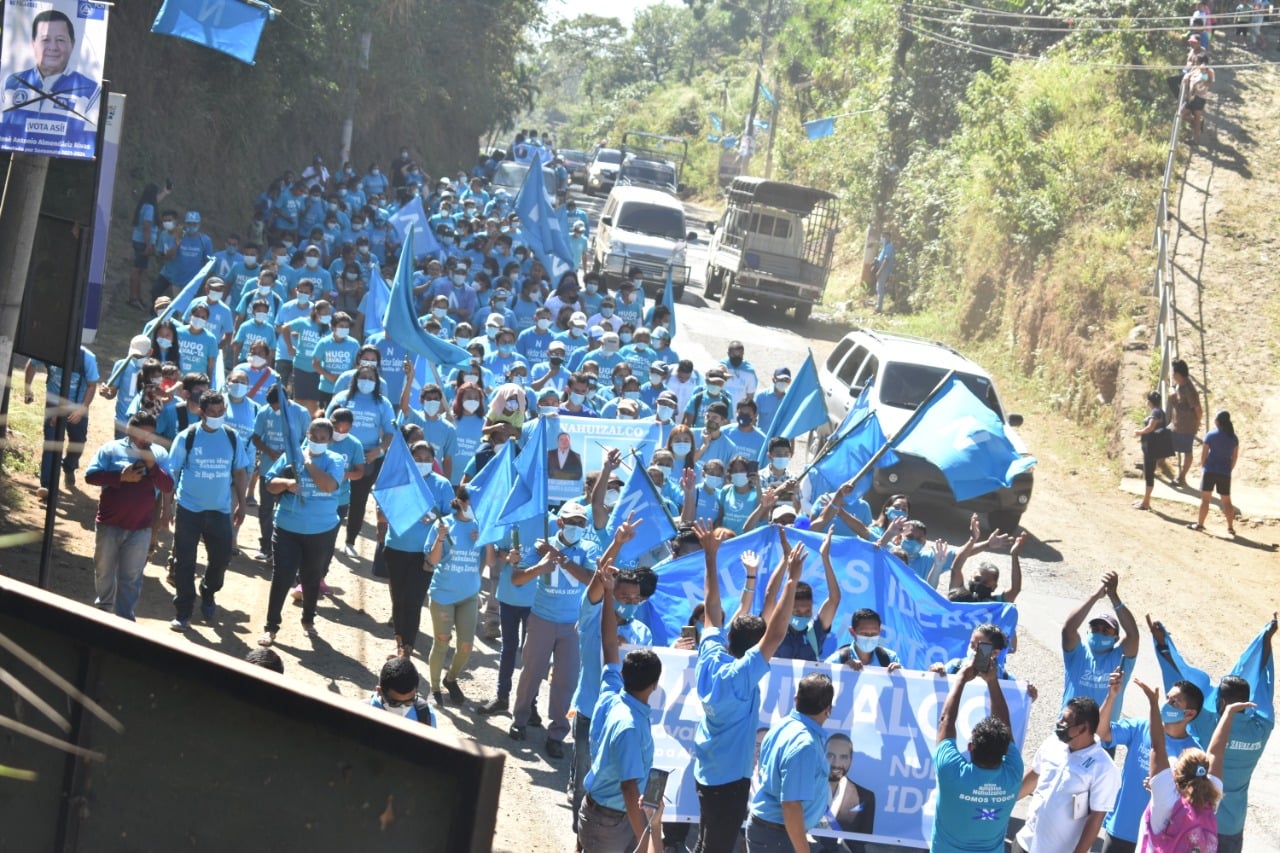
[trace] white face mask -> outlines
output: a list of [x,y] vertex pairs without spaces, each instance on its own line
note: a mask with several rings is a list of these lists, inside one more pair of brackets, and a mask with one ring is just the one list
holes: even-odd
[[265,312],[254,312],[253,318],[256,323],[261,324],[266,324],[269,318],[269,314]]
[[252,367],[256,369],[260,369],[266,365],[267,359],[261,356],[255,355],[249,357],[249,362]]
[[328,450],[329,444],[328,442],[319,442],[308,440],[308,449],[313,456],[319,456],[324,454]]
[[235,382],[237,383],[228,383],[227,388],[229,395],[234,399],[242,399],[247,395],[249,388],[247,383]]
[[343,340],[347,338],[349,334],[349,328],[340,326],[333,329],[333,335],[336,340]]
[[211,303],[216,304],[221,302],[223,295],[221,291],[210,291],[208,294],[208,301]]
[[776,393],[784,394],[790,386],[790,381],[776,381],[774,384],[774,389]]
[[320,258],[313,256],[307,256],[305,262],[307,268],[313,269],[318,267],[320,263]]
[[541,318],[536,320],[536,326],[539,331],[545,331],[550,328],[551,323],[550,319],[545,318]]
[[191,329],[197,332],[202,331],[205,327],[206,322],[205,318],[194,316],[190,319],[189,325]]
[[671,447],[672,452],[677,458],[687,456],[692,450],[692,443],[680,442],[678,443],[673,443]]
[[420,475],[424,477],[433,472],[433,463],[429,462],[415,462],[415,465]]
[[222,427],[225,421],[225,416],[209,416],[205,418],[205,425],[210,429],[217,429]]
[[604,505],[608,508],[614,507],[620,499],[620,491],[616,489],[608,489],[604,497]]
[[442,404],[440,400],[425,400],[423,403],[423,408],[425,415],[435,417],[439,412]]
[[[675,411],[673,407],[666,405],[660,405],[656,407],[656,412],[659,419],[665,421],[671,420]],[[678,454],[682,456],[686,454]]]
[[467,399],[462,402],[462,409],[469,414],[474,414],[480,407],[480,401],[473,399]]

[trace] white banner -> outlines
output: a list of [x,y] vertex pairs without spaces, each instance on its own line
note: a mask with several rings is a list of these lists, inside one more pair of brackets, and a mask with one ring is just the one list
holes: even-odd
[[0,117],[0,149],[33,154],[80,159],[94,159],[107,35],[108,4],[93,0],[6,0],[2,46],[0,50],[0,75],[4,80]]
[[[928,847],[934,813],[935,774],[932,761],[939,715],[950,687],[950,679],[925,672],[901,670],[891,674],[877,667],[858,672],[844,666],[775,659],[762,683],[756,755],[766,730],[793,710],[796,685],[803,676],[820,671],[832,676],[835,687],[834,709],[824,728],[828,736],[841,735],[827,749],[849,759],[847,771],[831,785],[835,796],[829,811],[836,816],[836,825],[817,828],[812,834],[903,846]],[[667,786],[665,821],[698,821],[699,809],[693,773],[693,737],[704,712],[694,689],[696,653],[656,648],[664,666],[659,686],[650,700],[655,747],[654,767],[672,772]],[[958,746],[963,751],[972,728],[990,713],[985,683],[977,679],[965,687],[957,726]],[[1017,745],[1023,744],[1030,706],[1024,681],[1001,681]],[[858,801],[857,808],[843,808],[841,800]]]

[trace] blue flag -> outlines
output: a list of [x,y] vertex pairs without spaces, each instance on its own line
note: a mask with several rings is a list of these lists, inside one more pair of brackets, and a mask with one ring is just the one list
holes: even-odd
[[[898,653],[905,668],[926,669],[928,664],[966,656],[972,628],[989,621],[1010,635],[1017,626],[1017,609],[1001,602],[953,603],[886,551],[859,537],[834,537],[830,557],[842,594],[826,653],[847,642],[852,612],[866,606],[881,615],[886,647]],[[704,555],[701,551],[654,566],[659,578],[657,590],[650,600],[646,622],[654,633],[654,645],[665,645],[675,639],[704,592]],[[724,612],[731,615],[737,608],[745,573],[740,562],[743,551],[754,550],[761,561],[751,612],[762,613],[767,579],[783,556],[776,526],[764,526],[721,543],[716,560]],[[824,535],[788,527],[787,536],[792,546],[802,542],[808,550],[800,578],[811,585],[816,609],[829,596],[819,550]]]
[[668,330],[673,340],[677,334],[676,321],[676,300],[674,295],[673,274],[672,266],[668,265],[667,274],[664,288],[660,304],[666,307],[670,313],[670,318],[668,324]]
[[721,137],[717,134],[707,134],[706,139],[709,142],[714,143],[719,142]]
[[905,436],[896,441],[895,449],[924,458],[938,467],[947,479],[958,502],[1010,486],[1013,478],[1035,466],[1035,458],[1020,454],[1007,437],[1000,416],[981,401],[960,379],[953,377],[943,391],[935,397]]
[[514,481],[496,520],[498,524],[508,525],[547,513],[548,504],[547,484],[548,478],[547,462],[548,458],[547,443],[548,419],[539,418],[530,439],[514,461]]
[[556,214],[547,198],[543,170],[535,164],[527,173],[513,204],[513,209],[520,219],[521,238],[546,269],[553,283],[558,282],[561,276],[572,270],[567,243],[562,236],[558,241],[555,232],[559,225]]
[[431,511],[434,503],[425,480],[419,473],[411,452],[399,430],[395,430],[391,445],[386,455],[372,491],[378,504],[390,527],[398,535],[403,535]]
[[722,132],[723,128],[721,118],[715,113],[709,113],[709,119],[710,123],[717,134]]
[[413,264],[412,253],[416,233],[411,227],[403,244],[395,279],[392,285],[387,308],[382,320],[385,334],[396,343],[438,365],[464,366],[470,364],[471,358],[467,351],[428,333],[418,324],[413,292]]
[[227,54],[249,64],[254,64],[257,47],[266,22],[274,17],[274,11],[266,3],[244,2],[240,0],[165,0],[152,26],[152,32],[181,38]]
[[186,312],[194,298],[198,295],[215,262],[214,258],[210,257],[206,263],[182,289],[161,314],[147,325],[146,332],[159,323],[169,320],[175,316],[181,318]]
[[506,526],[497,522],[505,503],[506,498],[513,490],[515,478],[515,455],[516,441],[507,441],[477,475],[466,485],[479,531],[478,545],[492,544],[501,541],[506,533]]
[[[284,452],[289,464],[300,475],[303,469],[301,453],[301,444],[304,436],[295,435],[290,417],[292,412],[284,383],[277,383],[284,445]],[[304,502],[304,497],[300,491],[297,496],[300,502]]]
[[[854,424],[848,426],[853,410],[829,441],[835,445],[814,464],[810,476],[815,478],[813,493],[817,495],[834,490],[859,471],[887,441],[875,412],[860,412]],[[873,473],[869,472],[855,486],[854,492],[855,496],[862,496],[872,487]],[[899,460],[891,449],[881,456],[875,467],[879,468],[895,465]]]
[[803,125],[808,140],[812,141],[832,136],[835,132],[835,118],[827,117],[804,122]]
[[828,418],[824,394],[820,385],[811,350],[786,392],[773,419],[765,441],[761,447],[759,457],[762,465],[768,457],[768,439],[776,436],[791,439],[825,424]]
[[760,82],[760,93],[764,100],[772,106],[776,106],[776,100],[774,96],[770,91],[763,81]]
[[[1157,653],[1166,693],[1178,679],[1191,681],[1202,691],[1204,698],[1203,710],[1190,724],[1190,728],[1203,744],[1208,744],[1219,718],[1217,711],[1218,689],[1207,672],[1189,665],[1179,652],[1171,635],[1167,635],[1169,655],[1173,660],[1172,666],[1162,654]],[[1252,713],[1264,716],[1274,713],[1274,660],[1270,655],[1264,660],[1265,642],[1269,625],[1255,636],[1228,674],[1241,677],[1249,683],[1251,690],[1251,700],[1259,705]]]
[[633,539],[622,547],[619,556],[620,566],[635,561],[648,552],[676,536],[677,531],[641,460],[633,454],[634,468],[611,512],[602,541],[609,542],[620,525],[634,512],[636,520],[642,520]]
[[439,257],[441,247],[433,231],[429,226],[429,220],[420,196],[415,196],[413,200],[401,207],[387,218],[388,223],[396,236],[396,240],[402,244],[406,241],[411,231],[416,232],[414,261],[420,260],[430,255]]
[[390,303],[390,289],[382,275],[377,263],[372,263],[367,292],[361,301],[360,310],[365,319],[365,338],[384,330],[383,318]]

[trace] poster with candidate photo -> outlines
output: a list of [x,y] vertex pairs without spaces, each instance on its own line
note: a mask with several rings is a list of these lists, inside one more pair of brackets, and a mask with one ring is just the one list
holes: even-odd
[[108,4],[91,0],[5,0],[3,40],[0,46],[0,75],[3,79],[3,96],[0,102],[0,149],[31,154],[79,159],[93,159],[100,111],[108,16]]

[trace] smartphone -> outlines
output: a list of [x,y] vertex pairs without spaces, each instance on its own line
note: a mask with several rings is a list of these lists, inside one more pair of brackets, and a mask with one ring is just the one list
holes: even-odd
[[687,625],[682,626],[680,635],[682,639],[688,639],[696,641],[697,639],[697,630],[696,626]]
[[750,481],[754,483],[758,482],[760,466],[759,462],[756,460],[747,460],[747,471]]
[[993,644],[989,642],[980,642],[974,654],[974,666],[976,672],[984,673],[990,670],[992,664],[993,648]]
[[652,768],[649,773],[642,800],[642,805],[657,810],[662,802],[669,773],[669,771]]

